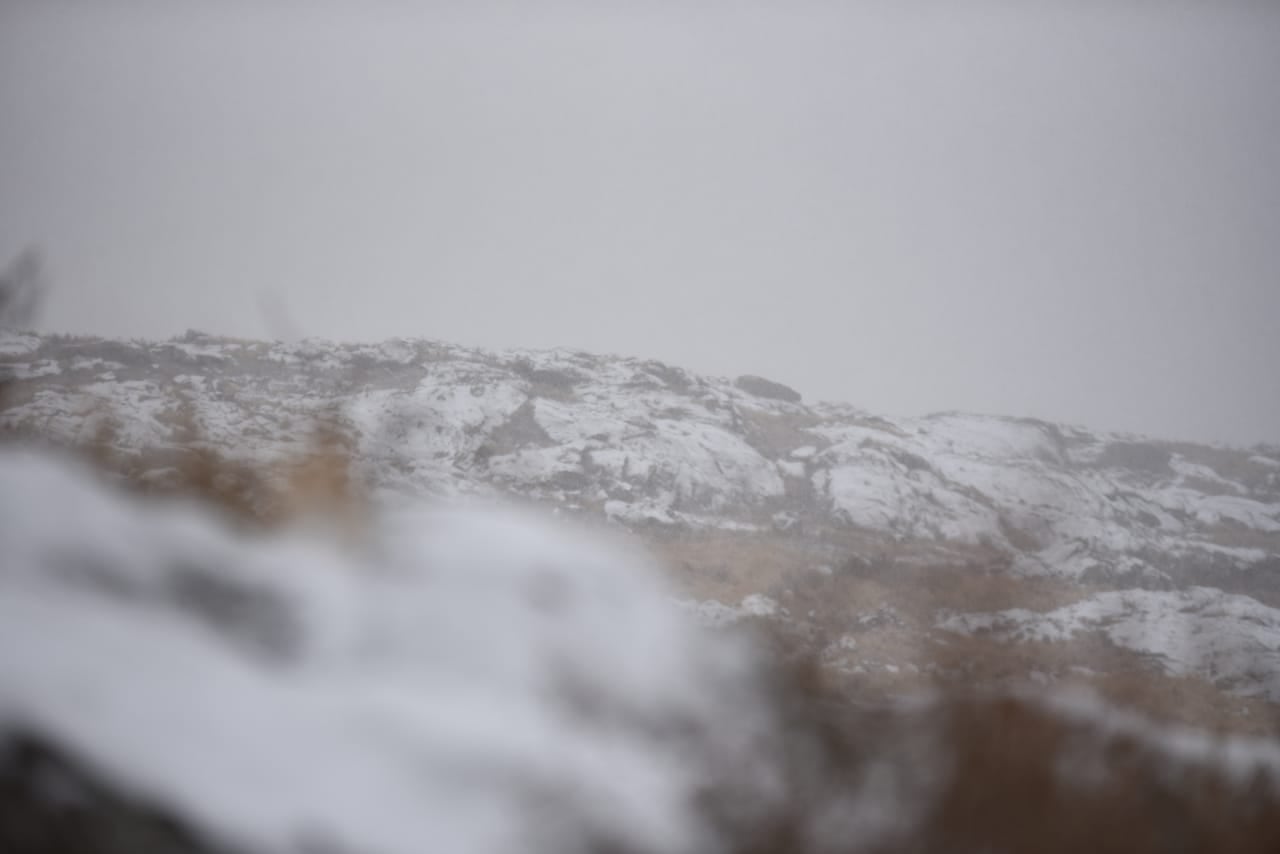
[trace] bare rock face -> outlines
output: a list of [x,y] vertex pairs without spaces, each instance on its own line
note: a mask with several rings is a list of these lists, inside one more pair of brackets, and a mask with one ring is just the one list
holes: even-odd
[[96,776],[78,759],[67,757],[65,749],[52,744],[47,739],[11,734],[0,740],[0,849],[10,854],[241,854],[199,836],[169,809],[131,795],[126,781]]
[[802,397],[800,393],[783,384],[762,377],[751,375],[741,375],[735,381],[735,386],[757,397],[791,403],[801,403]]

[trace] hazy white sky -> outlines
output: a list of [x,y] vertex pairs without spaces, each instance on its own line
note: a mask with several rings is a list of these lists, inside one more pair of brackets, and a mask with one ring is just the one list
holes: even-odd
[[251,337],[290,332],[343,339],[419,336],[487,346],[563,346],[654,357],[715,374],[764,373],[807,394],[899,414],[954,409],[1026,415],[1174,437],[1280,442],[1280,3],[1179,2],[829,3],[630,2],[385,4],[10,2],[0,5],[0,261],[31,241],[44,246],[53,283],[45,328],[160,337],[193,328]]

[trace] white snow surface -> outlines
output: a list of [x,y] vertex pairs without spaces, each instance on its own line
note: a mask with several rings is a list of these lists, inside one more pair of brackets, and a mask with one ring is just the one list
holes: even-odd
[[773,599],[762,594],[749,594],[736,606],[727,605],[715,600],[704,600],[686,599],[676,600],[677,605],[691,614],[702,625],[714,628],[729,626],[749,618],[770,618],[787,616],[787,611]]
[[[0,450],[0,731],[40,734],[139,796],[169,808],[218,841],[263,852],[295,852],[306,839],[375,854],[416,854],[424,850],[483,852],[572,852],[609,839],[636,851],[714,851],[716,839],[692,806],[704,767],[736,768],[737,779],[752,781],[757,770],[748,747],[768,725],[744,648],[729,637],[705,633],[674,603],[644,560],[623,548],[510,512],[403,509],[372,523],[366,543],[344,545],[294,537],[239,539],[193,508],[139,504],[107,491],[82,470],[34,452]],[[692,744],[661,732],[691,732]],[[759,793],[773,784],[761,770]]]

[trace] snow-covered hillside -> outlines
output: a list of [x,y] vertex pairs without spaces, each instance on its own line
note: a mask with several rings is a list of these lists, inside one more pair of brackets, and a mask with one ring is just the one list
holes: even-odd
[[[709,378],[650,361],[567,352],[488,352],[411,340],[372,345],[248,343],[193,334],[158,344],[16,334],[0,339],[0,425],[15,441],[0,449],[0,848],[124,854],[328,851],[449,851],[1076,850],[1096,848],[1098,826],[1116,827],[1114,851],[1165,850],[1171,820],[1195,850],[1273,851],[1280,842],[1280,751],[1272,739],[1222,739],[1134,716],[1075,690],[1119,691],[1164,719],[1272,735],[1280,675],[1280,450],[1205,447],[983,415],[882,418],[845,405],[805,403],[790,389],[757,377]],[[226,480],[252,473],[254,503],[297,490],[300,461],[317,461],[356,495],[332,528],[239,531],[190,502],[139,502],[135,493],[181,494],[195,475],[200,496],[223,497]],[[550,524],[566,514],[625,526],[669,562],[667,575],[632,548]],[[33,450],[39,443],[90,448],[98,472]],[[823,677],[785,670],[758,639],[815,662]],[[81,848],[48,841],[81,831]],[[496,511],[502,497],[535,507]],[[131,495],[95,481],[126,479]]]
[[845,405],[802,403],[790,389],[755,378],[724,379],[699,376],[656,362],[564,351],[482,351],[417,340],[355,346],[314,341],[290,344],[228,340],[194,334],[162,344],[11,335],[0,348],[0,368],[10,380],[0,426],[59,443],[86,443],[106,435],[117,450],[140,453],[192,441],[193,436],[227,456],[266,466],[304,448],[321,420],[347,436],[364,483],[381,496],[504,494],[553,503],[564,511],[601,514],[629,525],[744,530],[867,530],[899,542],[980,547],[1002,555],[1020,573],[1165,587],[1205,584],[1239,590],[1260,584],[1280,591],[1280,449],[1243,450],[1143,439],[1019,419],[950,414],[913,418],[879,417]]

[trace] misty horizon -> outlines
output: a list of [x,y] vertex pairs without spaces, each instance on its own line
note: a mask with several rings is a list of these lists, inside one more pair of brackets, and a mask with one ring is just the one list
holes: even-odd
[[486,348],[566,348],[660,359],[704,374],[769,376],[817,399],[903,416],[953,410],[1025,417],[1156,436],[1247,444],[1279,442],[1280,190],[1279,8],[1246,4],[1145,6],[930,9],[795,7],[548,6],[537,12],[496,5],[169,8],[150,3],[15,5],[0,10],[0,264],[32,242],[44,247],[51,284],[41,329],[121,337],[165,338],[191,329],[242,337],[427,338]]

